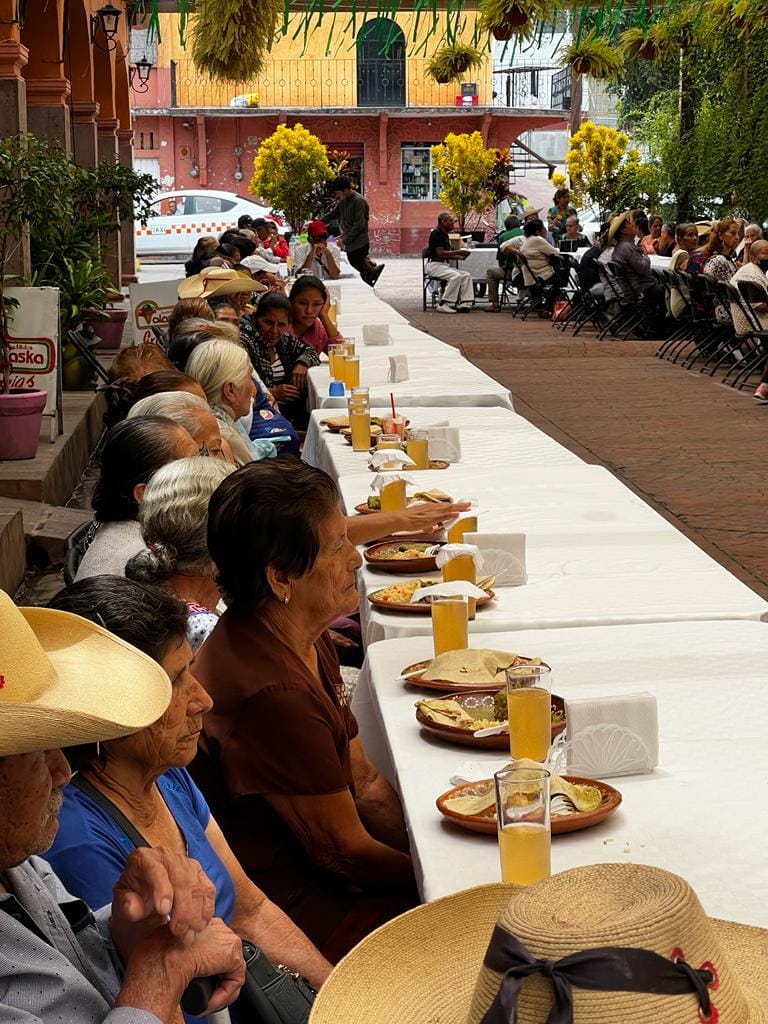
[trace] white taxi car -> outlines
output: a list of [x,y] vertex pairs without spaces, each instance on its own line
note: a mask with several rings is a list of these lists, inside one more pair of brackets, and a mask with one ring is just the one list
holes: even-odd
[[135,222],[135,247],[137,256],[174,255],[188,259],[198,238],[204,235],[218,235],[227,229],[236,228],[239,217],[246,214],[255,219],[261,217],[273,219],[282,233],[288,230],[278,217],[272,215],[270,208],[231,192],[202,189],[164,192],[152,205],[156,215],[149,218],[146,225]]

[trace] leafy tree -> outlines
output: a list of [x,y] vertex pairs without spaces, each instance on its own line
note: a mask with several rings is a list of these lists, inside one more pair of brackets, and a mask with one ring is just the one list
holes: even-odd
[[574,198],[582,200],[586,199],[597,205],[602,217],[608,212],[649,205],[654,206],[658,200],[660,178],[655,167],[642,161],[638,150],[631,147],[629,135],[607,126],[586,121],[571,139],[571,147],[565,159]]
[[491,180],[495,170],[499,156],[497,149],[486,149],[480,131],[469,134],[448,133],[443,143],[432,147],[432,162],[440,173],[442,186],[439,197],[441,202],[457,216],[461,231],[465,229],[470,214],[474,213],[478,218],[494,199]]
[[248,189],[254,195],[261,198],[285,216],[297,233],[312,213],[310,198],[319,185],[330,180],[333,174],[325,146],[321,141],[298,122],[293,128],[280,123],[274,133],[262,142],[254,160],[254,173]]

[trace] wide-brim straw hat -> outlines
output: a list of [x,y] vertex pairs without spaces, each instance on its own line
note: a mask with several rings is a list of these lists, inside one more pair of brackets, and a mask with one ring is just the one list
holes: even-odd
[[171,688],[167,674],[154,660],[96,624],[71,613],[45,608],[17,607],[5,592],[0,593],[0,757],[106,740],[134,733],[159,720],[170,702]]
[[[711,971],[708,987],[712,1002],[710,1020],[725,1024],[764,1024],[768,1017],[768,930],[708,918],[689,884],[677,876],[645,865],[603,864],[570,870],[530,887],[484,886],[445,897],[406,913],[370,934],[338,964],[319,992],[309,1024],[428,1024],[480,1024],[499,992],[503,976],[483,964],[495,924],[517,938],[536,960],[555,962],[583,950],[620,947],[627,948],[649,950],[664,958],[665,965],[682,958],[694,970]],[[572,984],[574,1024],[702,1024],[699,1000],[685,980],[684,994],[671,995],[589,989]],[[524,978],[518,1004],[519,1024],[544,1024],[553,1006],[553,983],[539,972]]]
[[710,233],[711,233],[713,222],[709,221],[697,221],[695,224],[699,237],[701,237]]
[[610,224],[608,231],[608,239],[609,245],[615,243],[616,236],[627,220],[631,218],[631,211],[626,211],[613,219]]
[[247,292],[263,292],[267,290],[264,286],[249,276],[233,269],[220,267],[211,267],[198,274],[191,276],[180,282],[178,289],[178,295],[180,299],[191,298],[201,298],[206,299],[212,297]]

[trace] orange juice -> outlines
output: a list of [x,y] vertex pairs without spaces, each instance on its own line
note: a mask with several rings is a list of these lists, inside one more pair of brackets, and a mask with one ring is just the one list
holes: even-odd
[[401,479],[396,479],[384,485],[381,489],[380,495],[381,499],[381,511],[400,511],[406,508],[406,481]]
[[447,532],[447,539],[449,543],[463,543],[464,534],[468,532],[473,533],[477,532],[477,516],[465,516],[452,525]]
[[519,822],[503,826],[498,832],[502,879],[505,883],[520,885],[534,884],[549,877],[551,873],[551,834],[549,825],[533,823]]
[[354,339],[349,339],[341,343],[342,345],[345,356],[354,356],[356,353],[356,344]]
[[468,628],[467,605],[465,599],[434,599],[431,607],[434,650],[435,656],[454,650],[463,650],[468,648]]
[[[408,456],[412,459],[415,464],[415,468],[419,470],[425,470],[430,468],[430,462],[428,452],[429,440],[428,435],[423,437],[419,436],[413,436],[414,431],[408,438],[406,448]],[[417,432],[420,434],[425,432]]]
[[[476,569],[474,560],[471,555],[458,555],[442,566],[441,573],[444,582],[463,580],[476,584]],[[469,597],[468,602],[468,617],[470,621],[474,620],[476,611],[476,599]]]
[[349,410],[349,422],[351,430],[352,444],[353,451],[368,451],[370,447],[371,435],[371,431],[370,412],[368,406],[362,406],[350,405]]
[[328,317],[334,328],[337,328],[337,320],[336,303],[335,299],[331,299],[328,310]]
[[510,749],[513,759],[529,758],[540,761],[545,760],[551,743],[551,699],[548,689],[531,686],[507,690],[507,701],[509,725]]
[[344,381],[344,372],[345,356],[339,347],[334,349],[329,349],[329,368],[332,379]]
[[349,388],[355,388],[360,386],[360,362],[359,357],[347,355],[344,361],[344,367],[343,374],[345,385]]

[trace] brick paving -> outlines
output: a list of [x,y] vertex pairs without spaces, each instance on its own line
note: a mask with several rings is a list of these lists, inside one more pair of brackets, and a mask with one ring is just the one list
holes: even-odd
[[655,342],[598,342],[589,333],[573,340],[543,321],[519,322],[507,314],[492,315],[478,310],[466,315],[447,316],[421,310],[420,261],[390,259],[376,292],[424,331],[461,348],[465,356],[512,391],[516,411],[590,463],[602,464],[706,551],[763,597],[768,598],[768,521],[765,514],[768,485],[762,478],[766,454],[767,409],[754,403],[750,387],[738,392],[707,377],[655,359]]

